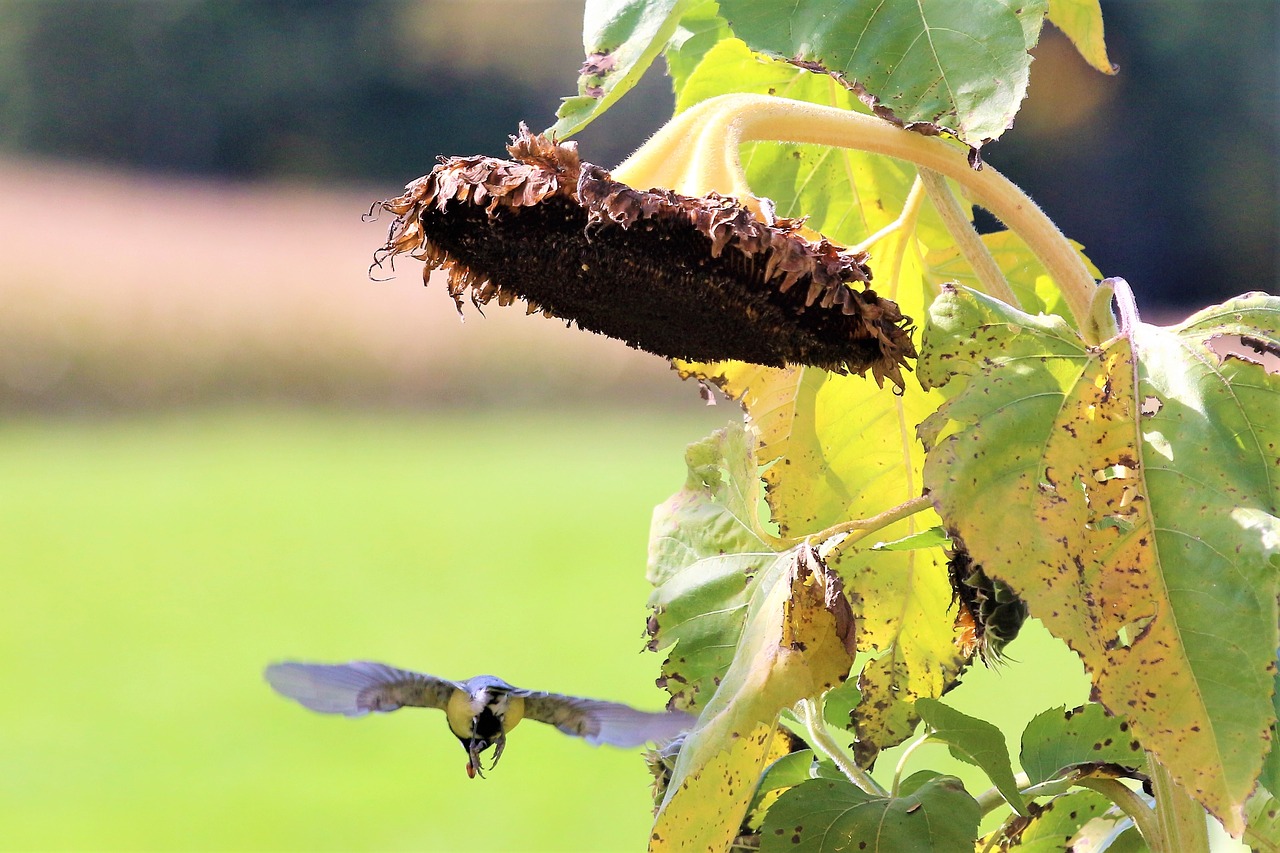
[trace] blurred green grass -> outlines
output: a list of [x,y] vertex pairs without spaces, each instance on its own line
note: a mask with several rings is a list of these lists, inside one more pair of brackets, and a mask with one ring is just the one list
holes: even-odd
[[[683,447],[738,414],[735,407],[683,412],[601,410],[374,413],[266,408],[143,415],[109,419],[17,419],[0,425],[0,557],[6,569],[0,673],[9,695],[0,712],[0,850],[633,850],[642,848],[650,823],[649,780],[637,752],[591,748],[532,723],[517,730],[499,769],[483,781],[466,779],[464,755],[437,712],[411,711],[355,721],[317,715],[274,696],[260,679],[264,664],[282,658],[333,661],[368,658],[455,678],[491,671],[517,684],[659,707],[666,697],[652,685],[660,658],[641,653],[647,586],[643,576],[649,514],[684,480]],[[1064,646],[1034,627],[1010,649],[1019,662],[999,671],[974,670],[947,702],[1005,726],[1014,757],[1022,724],[1039,710],[1085,697],[1083,674]],[[916,752],[908,772],[923,766],[960,773],[977,793],[986,781],[936,747]],[[877,771],[891,774],[897,755],[890,752]]]
[[649,824],[648,776],[637,753],[589,746],[532,723],[520,728],[496,772],[483,781],[466,779],[464,754],[437,712],[407,712],[356,721],[316,715],[274,696],[261,680],[262,665],[283,657],[335,662],[365,657],[456,678],[493,671],[516,684],[660,707],[665,697],[653,684],[659,658],[641,653],[647,587],[643,575],[649,513],[684,481],[682,447],[733,414],[725,409],[686,417],[498,411],[485,415],[361,414],[255,410],[97,420],[29,420],[0,424],[2,555],[5,574],[0,671],[8,695],[0,710],[0,846],[5,849],[156,850],[633,850],[642,846]]

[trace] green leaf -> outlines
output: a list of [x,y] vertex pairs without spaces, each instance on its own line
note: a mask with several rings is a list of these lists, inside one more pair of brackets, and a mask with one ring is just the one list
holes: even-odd
[[1113,805],[1107,798],[1091,790],[1075,790],[1051,799],[1042,806],[1032,803],[1030,818],[1013,817],[1001,828],[1002,836],[1008,839],[1008,844],[993,849],[1018,851],[1018,853],[1061,853],[1065,850],[1071,850],[1073,840],[1083,827],[1092,820],[1108,812]]
[[577,96],[564,99],[557,115],[558,121],[547,132],[563,139],[575,133],[608,108],[637,83],[674,34],[681,17],[696,0],[588,0],[584,14],[583,43],[587,61],[579,78]]
[[[1259,783],[1271,791],[1280,790],[1280,736],[1277,725],[1273,725],[1271,735],[1271,744],[1263,765],[1259,779]],[[1280,720],[1280,672],[1277,673],[1274,679],[1275,686],[1272,695],[1273,711]]]
[[1243,828],[1243,804],[1260,770],[1268,731],[1275,719],[1271,698],[1277,641],[1276,554],[1280,552],[1280,417],[1280,378],[1246,355],[1220,355],[1213,347],[1232,337],[1276,353],[1280,298],[1254,293],[1199,313],[1178,326],[1163,329],[1139,323],[1101,347],[1090,348],[1060,318],[1031,316],[968,290],[947,293],[932,305],[918,376],[927,387],[957,382],[956,394],[919,429],[929,451],[924,480],[945,523],[959,532],[977,562],[1024,598],[1035,616],[1083,657],[1101,702],[1127,716],[1138,738],[1189,792],[1237,835]]
[[870,853],[900,853],[904,851],[945,851],[972,850],[980,817],[978,805],[955,777],[933,776],[908,795],[896,798],[872,797],[845,780],[811,780],[787,791],[768,812],[761,835],[762,852],[791,851],[798,853],[824,853],[842,850],[858,850]]
[[1249,800],[1246,806],[1247,826],[1244,839],[1255,853],[1280,853],[1280,802],[1267,789],[1259,788]]
[[1051,0],[1047,19],[1066,35],[1089,64],[1096,69],[1107,74],[1115,74],[1118,70],[1108,59],[1104,38],[1104,31],[1100,0]]
[[1020,815],[1029,815],[1015,780],[1007,745],[1000,729],[984,720],[974,718],[933,699],[925,698],[915,702],[916,713],[932,728],[931,738],[947,744],[952,755],[983,770],[1006,800]]
[[1069,711],[1063,706],[1043,712],[1030,721],[1023,733],[1020,762],[1031,784],[1037,784],[1060,776],[1074,768],[1107,763],[1140,770],[1145,767],[1145,756],[1142,746],[1134,738],[1125,720],[1108,714],[1101,704],[1091,703]]
[[818,64],[862,88],[901,122],[945,129],[975,149],[1000,136],[1011,123],[1026,92],[1030,59],[1028,49],[1035,44],[1047,8],[1044,0],[1016,4],[992,0],[885,0],[875,3],[836,3],[829,0],[797,0],[782,7],[772,0],[722,0],[721,11],[737,35],[754,49]]
[[674,92],[679,93],[683,90],[690,75],[702,61],[706,53],[721,42],[732,37],[727,23],[719,14],[719,8],[716,0],[703,0],[690,8],[680,19],[677,27],[670,39],[664,53]]
[[966,661],[958,649],[950,585],[940,548],[899,552],[874,552],[851,550],[841,555],[832,565],[844,577],[860,618],[860,647],[884,650],[880,656],[865,665],[857,682],[863,698],[852,715],[856,734],[855,753],[860,764],[869,767],[879,750],[902,742],[913,734],[918,722],[915,700],[940,696],[955,682]]
[[853,615],[836,576],[826,568],[813,548],[806,543],[778,556],[774,562],[762,571],[733,660],[712,697],[687,735],[677,758],[666,797],[657,816],[651,838],[650,851],[725,849],[738,832],[759,778],[769,760],[769,748],[779,712],[803,698],[818,696],[846,679],[853,662]]

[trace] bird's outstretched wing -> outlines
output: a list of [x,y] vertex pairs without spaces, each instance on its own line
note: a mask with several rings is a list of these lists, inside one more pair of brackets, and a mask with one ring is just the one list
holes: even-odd
[[658,742],[668,741],[691,727],[695,718],[691,715],[681,711],[644,712],[623,704],[543,692],[515,689],[511,694],[524,697],[524,717],[552,725],[567,734],[584,738],[591,745],[607,744],[625,748],[637,747],[651,741]]
[[404,706],[416,706],[445,709],[451,694],[462,686],[455,682],[374,662],[359,661],[336,665],[313,664],[292,662],[278,663],[267,667],[264,674],[267,681],[275,691],[315,711],[358,717],[369,712],[389,712]]

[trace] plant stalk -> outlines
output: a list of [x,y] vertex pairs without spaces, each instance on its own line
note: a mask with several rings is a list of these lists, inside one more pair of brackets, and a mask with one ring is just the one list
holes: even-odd
[[987,247],[982,241],[956,200],[945,180],[940,174],[922,166],[919,170],[919,176],[931,202],[960,251],[973,270],[986,293],[1014,307],[1021,308],[1020,304]]
[[834,763],[839,770],[856,786],[869,795],[875,797],[884,797],[888,794],[870,775],[856,764],[830,735],[822,715],[822,699],[802,699],[798,704],[800,715],[810,737],[810,745]]

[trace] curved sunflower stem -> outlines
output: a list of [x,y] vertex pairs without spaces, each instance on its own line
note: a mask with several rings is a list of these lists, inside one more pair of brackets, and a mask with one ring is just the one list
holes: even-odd
[[846,110],[764,95],[730,94],[706,100],[678,115],[613,172],[615,178],[640,188],[664,186],[685,194],[700,195],[712,191],[734,195],[750,206],[754,203],[739,159],[738,146],[747,141],[785,141],[861,150],[903,160],[956,181],[975,202],[986,208],[1023,239],[1059,287],[1078,328],[1085,329],[1096,282],[1078,253],[1057,227],[1024,193],[990,166],[975,171],[960,152],[943,141],[906,131],[878,118]]
[[797,705],[797,709],[809,736],[811,746],[834,763],[839,770],[856,786],[869,795],[875,797],[885,797],[888,793],[865,771],[859,767],[831,735],[823,718],[821,698],[801,700]]

